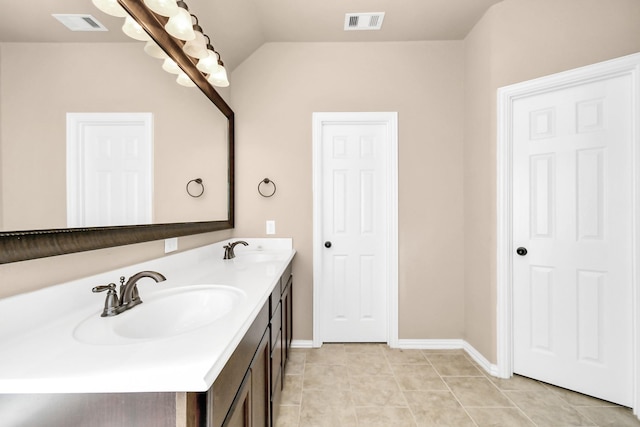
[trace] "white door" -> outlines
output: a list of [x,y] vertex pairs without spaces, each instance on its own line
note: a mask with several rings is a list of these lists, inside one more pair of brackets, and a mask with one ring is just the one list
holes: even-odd
[[632,295],[632,79],[628,74],[515,100],[513,106],[513,312],[514,372],[610,401],[630,406],[633,398]]
[[84,227],[150,224],[152,220],[153,160],[153,149],[151,113],[68,113],[68,226],[73,227]]
[[390,229],[391,218],[388,203],[391,192],[388,147],[391,143],[388,123],[379,122],[353,121],[353,122],[322,123],[319,153],[320,159],[319,196],[316,220],[320,230],[317,234],[315,244],[322,247],[318,248],[321,283],[318,282],[321,313],[317,313],[316,319],[320,322],[320,334],[324,342],[387,342],[389,338],[388,294],[390,290],[391,253],[388,249],[393,245]]

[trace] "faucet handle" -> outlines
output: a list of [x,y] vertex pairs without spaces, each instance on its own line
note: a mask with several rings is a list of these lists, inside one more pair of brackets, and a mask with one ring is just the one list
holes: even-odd
[[107,291],[111,291],[111,290],[115,291],[116,285],[113,283],[111,283],[107,285],[100,285],[93,288],[92,287],[92,292],[97,293]]
[[104,307],[101,317],[107,317],[114,316],[118,314],[117,310],[120,305],[120,301],[117,294],[116,289],[116,285],[113,283],[106,285],[100,285],[93,288],[91,292],[97,293],[107,291]]

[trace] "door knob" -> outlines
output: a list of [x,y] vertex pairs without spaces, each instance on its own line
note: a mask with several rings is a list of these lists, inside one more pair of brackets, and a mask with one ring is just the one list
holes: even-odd
[[522,247],[518,247],[520,248],[517,248],[516,252],[518,255],[523,256],[527,255],[528,252],[526,248]]
[[327,248],[331,248],[332,244],[330,241],[326,241],[324,244],[325,247]]

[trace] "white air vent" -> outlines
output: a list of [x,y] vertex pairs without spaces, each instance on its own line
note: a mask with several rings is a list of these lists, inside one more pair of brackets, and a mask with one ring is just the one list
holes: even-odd
[[55,18],[72,31],[108,31],[108,29],[95,18],[91,15],[85,14],[51,14]]
[[380,30],[382,25],[385,13],[383,12],[378,12],[376,13],[349,13],[345,15],[345,31],[358,30]]

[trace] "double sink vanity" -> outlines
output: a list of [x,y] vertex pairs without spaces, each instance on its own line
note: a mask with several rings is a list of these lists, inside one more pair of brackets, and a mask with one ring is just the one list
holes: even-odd
[[[229,242],[222,242],[79,280],[0,300],[0,417],[3,426],[245,426],[271,426],[276,418],[292,337],[292,285],[291,263],[295,253],[290,239],[243,239],[249,246],[237,246],[233,259],[223,259]],[[143,303],[125,307],[108,307],[119,302],[118,287],[131,299],[140,298]],[[126,285],[119,277],[132,278]],[[102,293],[91,292],[96,286]]]

